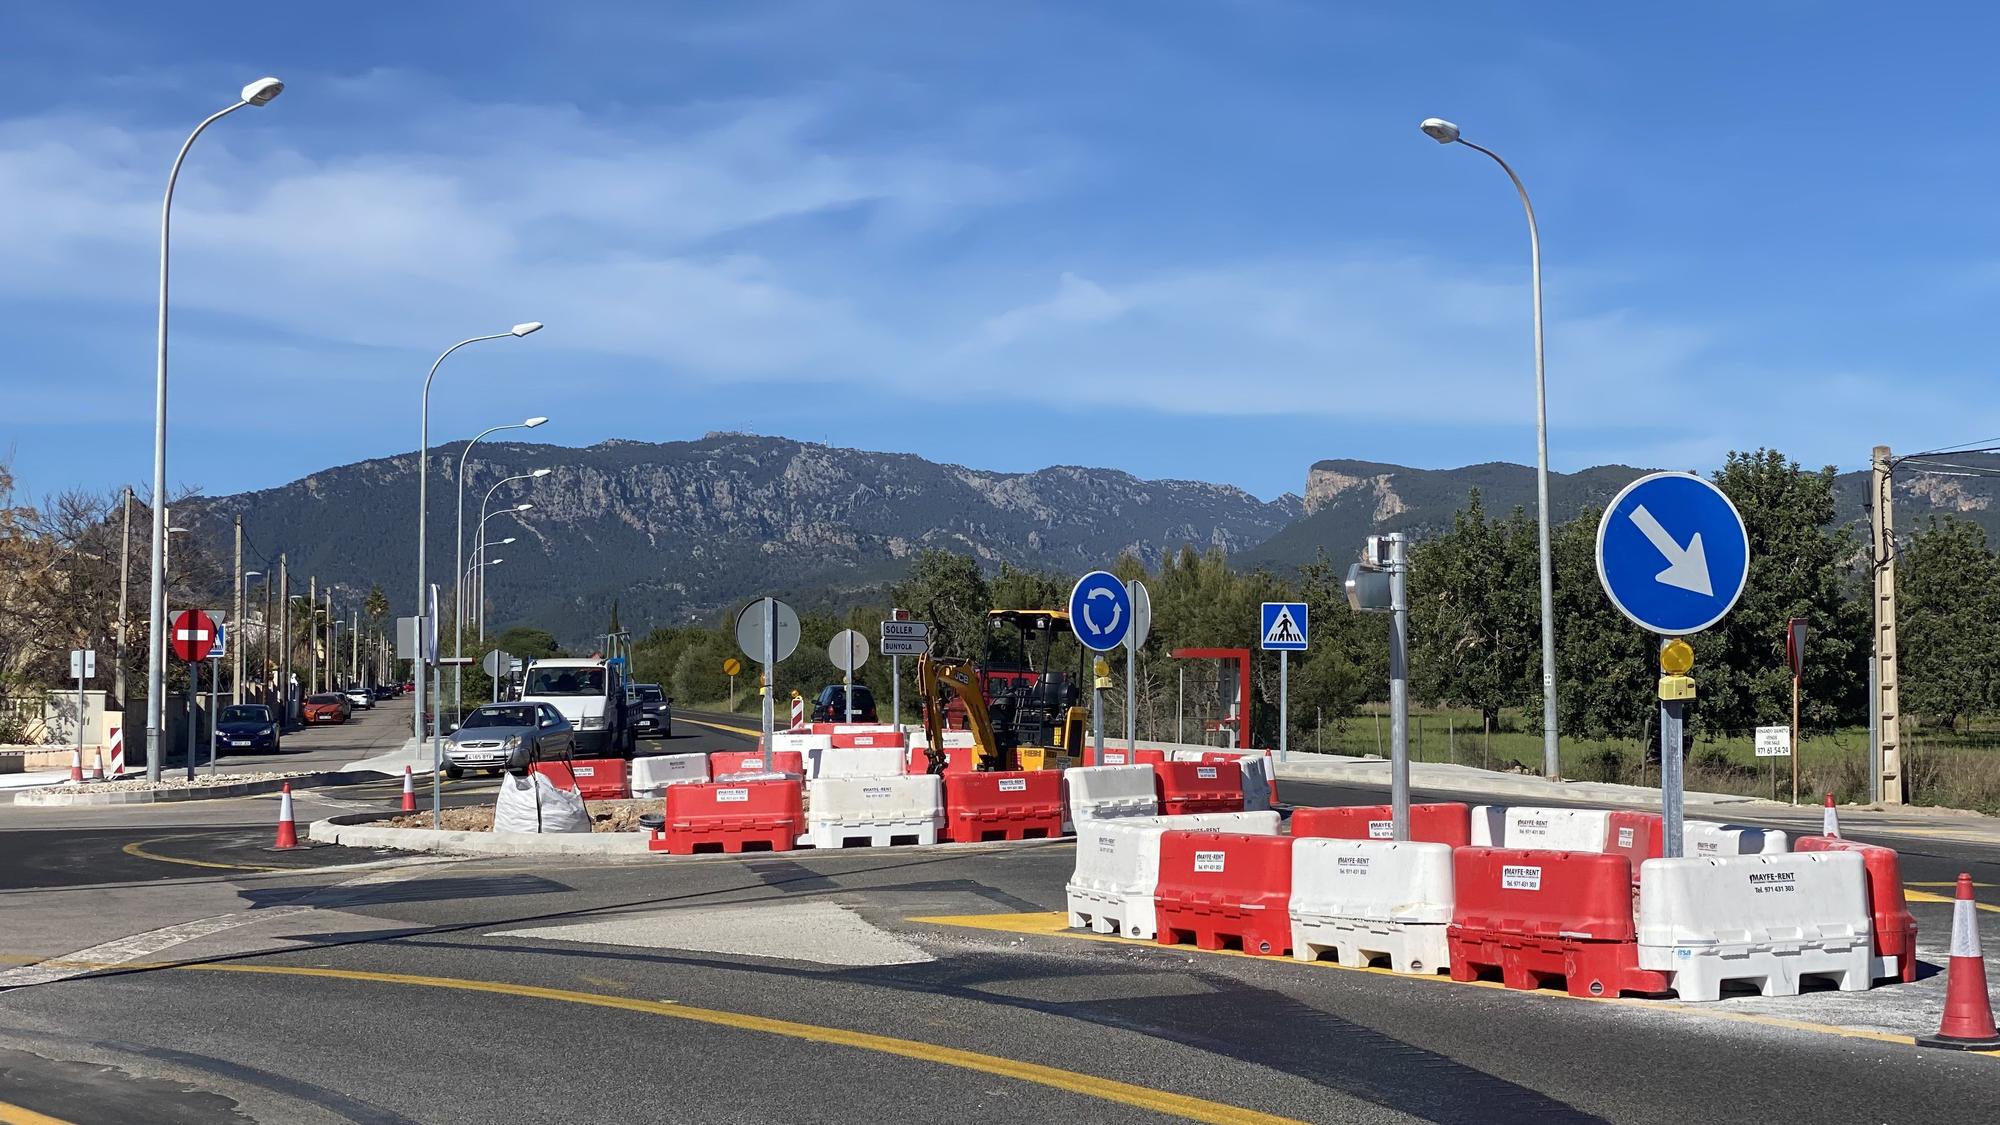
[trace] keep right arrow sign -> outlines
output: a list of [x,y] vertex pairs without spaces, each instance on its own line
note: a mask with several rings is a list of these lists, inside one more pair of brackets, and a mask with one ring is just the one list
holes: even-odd
[[1735,605],[1747,582],[1749,555],[1747,531],[1733,503],[1711,482],[1687,473],[1657,473],[1639,478],[1620,492],[1606,509],[1597,532],[1597,564],[1600,580],[1611,602],[1630,619],[1651,632],[1672,637],[1699,632],[1719,622]]

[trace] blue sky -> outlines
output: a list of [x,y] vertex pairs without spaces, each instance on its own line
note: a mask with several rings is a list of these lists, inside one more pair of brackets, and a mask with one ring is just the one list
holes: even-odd
[[1264,2],[736,3],[420,3],[198,8],[148,4],[8,5],[0,15],[0,444],[26,493],[149,481],[157,198],[175,149],[191,125],[265,72],[289,83],[278,102],[222,121],[196,145],[176,200],[171,481],[215,493],[272,486],[329,465],[415,448],[417,388],[436,353],[457,339],[537,318],[547,331],[461,350],[439,375],[432,434],[443,441],[533,413],[555,419],[535,437],[567,445],[748,430],[1012,471],[1071,462],[1235,483],[1267,497],[1299,488],[1313,459],[1345,456],[1437,467],[1534,457],[1525,224],[1505,176],[1481,155],[1423,138],[1416,122],[1442,114],[1513,161],[1535,195],[1546,251],[1552,460],[1560,470],[1607,462],[1708,468],[1728,449],[1772,445],[1807,462],[1859,467],[1875,442],[1913,449],[2000,435],[1988,371],[2000,300],[1989,46],[2000,20],[1989,7],[1783,3],[1416,5]]

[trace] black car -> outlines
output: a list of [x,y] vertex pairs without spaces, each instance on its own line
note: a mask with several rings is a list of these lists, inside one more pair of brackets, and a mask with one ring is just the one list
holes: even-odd
[[810,721],[816,722],[839,723],[851,721],[858,723],[878,723],[876,704],[870,688],[860,684],[853,685],[853,697],[852,720],[849,719],[843,684],[832,684],[824,687],[815,700]]
[[270,708],[262,705],[229,705],[221,710],[215,726],[215,745],[219,751],[254,752],[276,752],[280,750],[280,734],[277,722]]
[[632,695],[628,708],[636,738],[672,738],[672,710],[671,699],[665,696],[660,684],[637,683],[632,685]]

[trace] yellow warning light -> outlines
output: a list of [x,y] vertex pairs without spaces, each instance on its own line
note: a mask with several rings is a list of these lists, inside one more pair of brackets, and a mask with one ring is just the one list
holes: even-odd
[[1685,640],[1677,638],[1668,642],[1660,651],[1660,666],[1663,672],[1676,676],[1684,675],[1693,667],[1694,655],[1692,648]]
[[1095,677],[1102,679],[1110,676],[1110,667],[1108,661],[1101,657],[1094,661],[1093,669]]

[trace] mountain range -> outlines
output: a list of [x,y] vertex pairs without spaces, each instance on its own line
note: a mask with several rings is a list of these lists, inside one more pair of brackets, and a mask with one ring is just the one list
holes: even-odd
[[[532,622],[573,640],[597,631],[615,600],[628,628],[696,621],[751,596],[771,593],[805,606],[849,604],[896,580],[919,549],[939,547],[973,555],[986,565],[1081,573],[1131,551],[1151,565],[1183,545],[1224,550],[1242,566],[1287,570],[1319,555],[1348,559],[1368,533],[1441,529],[1476,487],[1490,513],[1534,507],[1534,470],[1500,462],[1437,471],[1355,460],[1324,460],[1309,467],[1303,492],[1266,501],[1230,485],[1180,480],[1144,480],[1116,470],[1062,465],[1027,473],[1002,473],[928,461],[913,455],[862,451],[740,433],[711,433],[696,441],[653,443],[613,439],[584,449],[503,441],[479,445],[465,480],[467,561],[481,499],[493,489],[492,511],[532,502],[529,512],[492,517],[489,585],[494,623]],[[254,557],[286,552],[296,588],[313,575],[350,605],[379,583],[400,615],[414,605],[416,457],[406,454],[331,468],[277,488],[187,501],[175,509],[210,549],[226,559],[231,519],[242,516]],[[1957,457],[1966,476],[1898,475],[1899,527],[1908,528],[1932,513],[1965,515],[1999,535],[2000,457]],[[428,570],[450,601],[458,462],[462,443],[431,450]],[[1559,521],[1603,503],[1644,469],[1613,465],[1551,475],[1551,506]],[[1837,482],[1841,522],[1863,518],[1868,474],[1850,472]],[[494,486],[544,466],[549,476]]]

